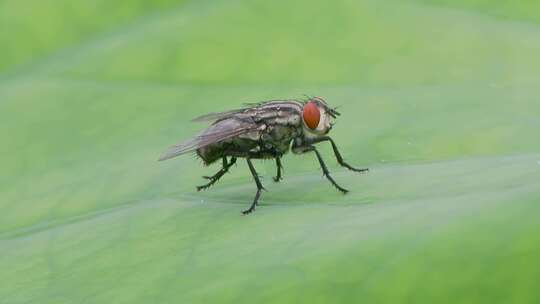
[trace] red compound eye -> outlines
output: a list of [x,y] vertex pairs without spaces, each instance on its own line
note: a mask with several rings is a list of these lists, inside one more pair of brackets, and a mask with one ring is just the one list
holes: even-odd
[[319,123],[320,119],[320,112],[315,102],[309,102],[304,106],[303,111],[303,118],[306,125],[311,129],[316,129]]

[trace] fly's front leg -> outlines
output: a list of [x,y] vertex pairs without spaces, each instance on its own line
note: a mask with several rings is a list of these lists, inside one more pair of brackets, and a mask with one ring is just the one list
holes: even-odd
[[227,158],[224,156],[222,160],[222,167],[217,173],[212,176],[203,176],[203,178],[210,180],[207,184],[199,186],[197,186],[197,191],[205,190],[207,189],[217,182],[224,174],[228,172],[229,168],[236,163],[236,158],[234,157],[231,158],[230,162],[227,162]]
[[327,136],[323,136],[309,141],[309,144],[313,144],[325,141],[330,141],[335,156],[338,162],[341,166],[346,168],[355,172],[366,172],[370,170],[367,168],[363,168],[359,169],[352,166],[345,162],[338,149],[333,139]]
[[344,194],[348,193],[349,191],[338,184],[337,183],[330,174],[330,173],[322,157],[316,148],[316,147],[309,145],[297,145],[297,141],[293,146],[293,152],[299,154],[309,152],[313,152],[315,153],[320,165],[323,172],[323,174],[332,184],[335,188]]
[[275,182],[280,182],[278,181],[282,180],[282,169],[283,167],[281,162],[280,157],[276,157],[275,160],[276,160],[277,174],[274,178],[273,178]]
[[257,191],[253,202],[249,209],[248,209],[241,212],[245,215],[249,214],[254,211],[256,206],[258,205],[258,201],[260,197],[261,193],[264,188],[261,183],[258,175],[252,163],[250,158],[246,158],[247,163],[250,171],[252,175],[257,187]]

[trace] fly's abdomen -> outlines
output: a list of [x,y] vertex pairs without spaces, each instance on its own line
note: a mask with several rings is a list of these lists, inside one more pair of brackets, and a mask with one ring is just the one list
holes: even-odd
[[222,159],[223,156],[248,157],[259,146],[260,142],[260,138],[253,138],[240,136],[233,138],[220,142],[211,144],[201,148],[197,149],[197,154],[204,162],[207,165],[211,164],[216,161]]
[[224,155],[222,147],[222,143],[215,143],[217,144],[213,144],[197,149],[196,151],[197,155],[202,159],[205,165],[209,165],[222,158]]

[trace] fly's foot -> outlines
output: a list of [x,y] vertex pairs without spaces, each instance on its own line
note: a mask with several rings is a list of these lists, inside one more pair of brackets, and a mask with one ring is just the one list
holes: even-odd
[[360,169],[352,167],[347,167],[349,170],[360,173],[365,173],[369,172],[369,168],[360,168]]
[[200,191],[208,189],[211,185],[207,184],[207,185],[196,186],[197,191],[200,192]]
[[343,194],[346,194],[350,191],[342,187],[338,184],[335,181],[329,174],[324,174],[324,175],[331,183],[335,188]]
[[342,186],[336,185],[334,185],[338,191],[339,191],[343,194],[345,195],[345,194],[349,193],[349,190],[346,189],[341,187]]
[[368,172],[369,170],[369,168],[356,168],[350,165],[342,160],[339,160],[338,162],[341,166],[346,168],[352,171],[361,173]]
[[243,216],[244,215],[247,215],[253,212],[254,210],[255,212],[255,206],[250,207],[249,209],[242,211]]
[[203,178],[210,180],[207,184],[201,185],[196,187],[197,191],[199,192],[203,190],[205,190],[209,188],[217,182],[221,176],[217,177],[211,177],[203,176]]
[[262,190],[266,191],[267,190],[263,187],[262,187],[257,190],[254,200],[249,209],[242,211],[243,216],[244,215],[247,215],[255,211],[256,206],[258,206],[260,195]]

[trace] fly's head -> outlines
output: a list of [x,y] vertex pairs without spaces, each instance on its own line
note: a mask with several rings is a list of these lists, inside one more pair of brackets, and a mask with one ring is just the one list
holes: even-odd
[[329,107],[327,103],[321,97],[311,97],[304,103],[302,116],[303,120],[303,131],[305,137],[314,138],[328,134],[332,128],[333,124],[332,120],[341,114],[334,108]]

